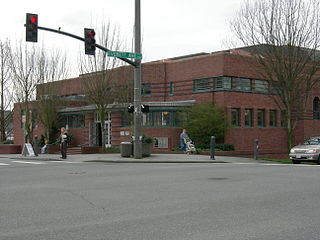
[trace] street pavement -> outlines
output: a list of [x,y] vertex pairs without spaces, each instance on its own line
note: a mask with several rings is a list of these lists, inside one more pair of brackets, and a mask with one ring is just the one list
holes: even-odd
[[[320,233],[319,184],[320,178],[319,165],[262,163],[249,158],[227,157],[218,156],[216,161],[198,164],[190,163],[118,163],[114,160],[124,160],[117,154],[94,154],[90,155],[73,155],[61,162],[58,155],[44,155],[32,160],[16,155],[17,159],[11,159],[14,155],[1,156],[0,163],[0,240],[7,240],[129,240],[257,240],[286,240],[319,239]],[[148,159],[168,160],[189,159],[193,161],[208,160],[209,156],[173,154],[155,154]],[[102,162],[86,162],[100,160]],[[47,161],[42,160],[47,156]]]
[[225,156],[215,156],[214,160],[210,159],[210,155],[197,155],[175,154],[163,154],[159,153],[151,154],[151,156],[139,159],[135,159],[132,157],[121,157],[120,153],[113,153],[111,154],[84,154],[68,155],[66,159],[61,159],[61,154],[40,154],[35,157],[27,156],[23,156],[20,154],[0,154],[0,158],[5,158],[18,160],[49,161],[66,161],[89,162],[100,162],[123,163],[237,163],[241,164],[250,163],[268,163],[268,161],[259,160],[255,160],[252,158],[235,157]]

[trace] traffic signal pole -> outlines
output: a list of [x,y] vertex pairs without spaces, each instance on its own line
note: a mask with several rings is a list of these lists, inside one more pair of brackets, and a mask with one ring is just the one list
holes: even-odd
[[[41,30],[49,31],[52,32],[68,36],[84,42],[85,42],[85,39],[76,35],[66,32],[59,30],[49,28],[45,27],[38,26],[37,28]],[[136,66],[136,63],[126,58],[123,58],[119,57],[119,59],[133,66]],[[96,47],[104,51],[105,52],[112,51],[98,44],[95,44]]]
[[[133,61],[126,58],[120,57],[116,57],[134,67],[134,129],[133,144],[134,154],[133,152],[134,158],[138,159],[142,158],[142,122],[141,99],[141,60],[137,58]],[[141,7],[140,0],[135,0],[135,34],[134,38],[135,40],[135,53],[141,55]],[[73,34],[59,30],[43,27],[36,25],[34,28],[37,30],[41,30],[53,32],[59,34],[65,35],[76,39],[85,42],[85,38],[83,38]],[[28,19],[29,18],[36,17],[35,21],[39,21],[36,14],[27,14],[27,22],[25,27],[29,27],[28,23],[33,21]],[[96,43],[92,44],[91,42],[91,46],[98,48],[105,52],[109,52],[110,50]],[[37,42],[36,38],[31,42]],[[87,30],[93,30],[92,28]],[[35,34],[37,37],[37,32]]]
[[[142,123],[141,100],[141,59],[136,59],[134,69],[134,125],[133,148],[133,155],[136,160],[142,158]],[[140,0],[135,0],[135,25],[134,29],[135,37],[134,36],[135,42],[135,53],[141,54],[141,13]]]

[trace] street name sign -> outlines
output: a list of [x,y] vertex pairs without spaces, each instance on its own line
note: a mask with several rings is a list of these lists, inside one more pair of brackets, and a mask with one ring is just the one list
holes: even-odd
[[138,53],[125,52],[113,51],[108,51],[107,54],[110,57],[128,58],[141,59],[142,59],[142,54]]

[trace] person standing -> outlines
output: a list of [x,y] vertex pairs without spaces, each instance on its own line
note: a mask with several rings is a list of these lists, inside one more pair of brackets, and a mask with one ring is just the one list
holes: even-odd
[[60,144],[62,159],[66,159],[67,157],[67,132],[65,128],[63,126],[61,129],[61,136],[60,134],[61,140],[61,146]]
[[186,152],[186,140],[190,138],[189,137],[187,133],[186,134],[186,129],[183,129],[182,133],[180,135],[180,146],[182,151],[185,152]]

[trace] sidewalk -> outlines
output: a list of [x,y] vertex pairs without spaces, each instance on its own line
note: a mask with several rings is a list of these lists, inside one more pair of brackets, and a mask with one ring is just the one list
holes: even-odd
[[28,156],[25,157],[20,154],[0,154],[0,158],[16,159],[23,160],[46,161],[63,161],[86,162],[99,162],[122,163],[267,163],[267,161],[259,160],[255,160],[251,158],[236,157],[220,156],[216,156],[215,160],[211,160],[209,155],[196,155],[174,154],[161,154],[157,153],[153,154],[149,157],[144,158],[140,159],[128,158],[121,157],[120,153],[114,153],[112,154],[86,154],[68,155],[67,159],[61,159],[61,154],[40,154],[36,157],[32,157]]

